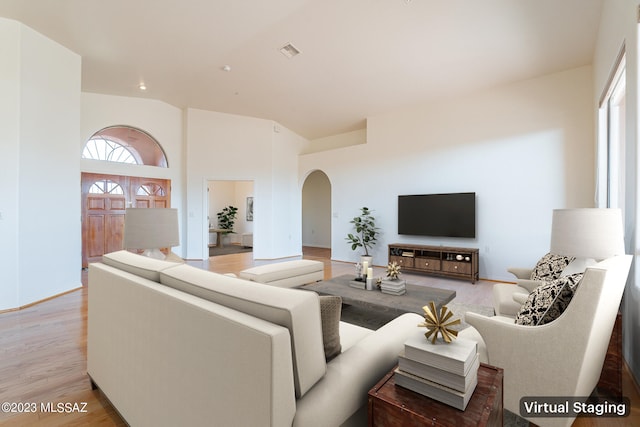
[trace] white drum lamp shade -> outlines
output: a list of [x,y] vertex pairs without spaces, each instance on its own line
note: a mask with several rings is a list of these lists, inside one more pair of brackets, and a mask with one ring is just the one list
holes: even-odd
[[555,254],[571,256],[578,258],[589,258],[600,260],[625,253],[622,217],[620,209],[582,208],[576,209],[558,209],[553,211],[550,251]]
[[167,208],[127,208],[125,212],[124,233],[124,249],[141,249],[145,250],[145,255],[163,259],[165,255],[158,249],[163,248],[171,247],[179,245],[179,241],[178,218],[177,209]]

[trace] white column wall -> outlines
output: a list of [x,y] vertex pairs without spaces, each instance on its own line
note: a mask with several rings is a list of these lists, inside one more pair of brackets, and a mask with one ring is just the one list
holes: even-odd
[[0,18],[1,48],[6,55],[1,66],[3,94],[0,104],[7,114],[2,120],[9,126],[1,132],[3,140],[3,166],[7,166],[2,187],[8,191],[0,204],[0,211],[4,219],[0,220],[4,250],[11,253],[6,257],[0,255],[0,270],[7,273],[0,284],[0,310],[25,305],[74,288],[81,285],[79,162],[76,142],[79,138],[81,61],[79,56],[22,24]]
[[186,112],[186,144],[188,169],[186,167],[188,240],[187,258],[202,259],[206,257],[206,196],[207,181],[223,180],[254,181],[254,257],[268,259],[292,256],[300,253],[300,191],[297,178],[298,154],[306,141],[269,120],[267,120],[188,108]]
[[0,310],[18,306],[19,285],[18,256],[19,241],[18,236],[19,219],[18,198],[19,191],[18,170],[20,142],[20,111],[18,107],[20,103],[20,23],[0,18],[0,79],[0,146],[2,150],[0,157],[0,243],[0,301]]

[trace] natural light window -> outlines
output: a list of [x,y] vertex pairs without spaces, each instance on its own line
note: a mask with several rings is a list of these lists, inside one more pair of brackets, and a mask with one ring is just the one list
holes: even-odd
[[117,183],[113,181],[109,180],[102,180],[96,182],[90,187],[89,192],[91,194],[99,194],[120,195],[124,194],[123,188]]
[[625,184],[624,180],[625,170],[625,139],[626,81],[626,65],[625,56],[623,51],[601,101],[599,111],[598,165],[598,189],[597,194],[598,206],[624,209]]
[[89,159],[102,160],[114,162],[133,164],[139,164],[135,151],[131,147],[126,147],[119,143],[105,138],[91,138],[86,144],[83,151],[82,158]]

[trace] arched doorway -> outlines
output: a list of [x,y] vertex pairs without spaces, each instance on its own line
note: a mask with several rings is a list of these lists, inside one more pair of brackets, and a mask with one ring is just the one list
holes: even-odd
[[302,189],[302,243],[304,247],[310,247],[331,249],[331,184],[326,174],[320,170],[316,170],[309,174],[305,180]]
[[[130,207],[171,207],[171,182],[167,179],[91,173],[83,172],[81,176],[82,228],[82,267],[86,268],[90,262],[99,261],[104,254],[122,249],[125,208]],[[139,129],[127,126],[112,126],[98,131],[88,139],[83,148],[82,158],[103,162],[125,163],[134,168],[139,165],[153,166],[166,168],[168,164],[165,154],[157,141],[147,133]],[[135,168],[131,174],[135,175]]]

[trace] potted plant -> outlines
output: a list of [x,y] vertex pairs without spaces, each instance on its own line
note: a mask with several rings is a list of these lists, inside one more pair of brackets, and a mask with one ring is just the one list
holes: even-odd
[[351,245],[351,249],[355,251],[358,247],[364,248],[364,255],[363,260],[367,260],[369,265],[371,266],[371,257],[368,250],[373,248],[377,242],[378,229],[375,225],[375,219],[372,215],[372,211],[367,207],[362,207],[360,215],[353,218],[350,223],[354,225],[355,230],[355,234],[349,233],[346,239]]
[[238,208],[230,205],[226,207],[221,211],[217,213],[218,223],[218,228],[224,230],[228,230],[228,233],[232,232],[235,222],[237,215]]

